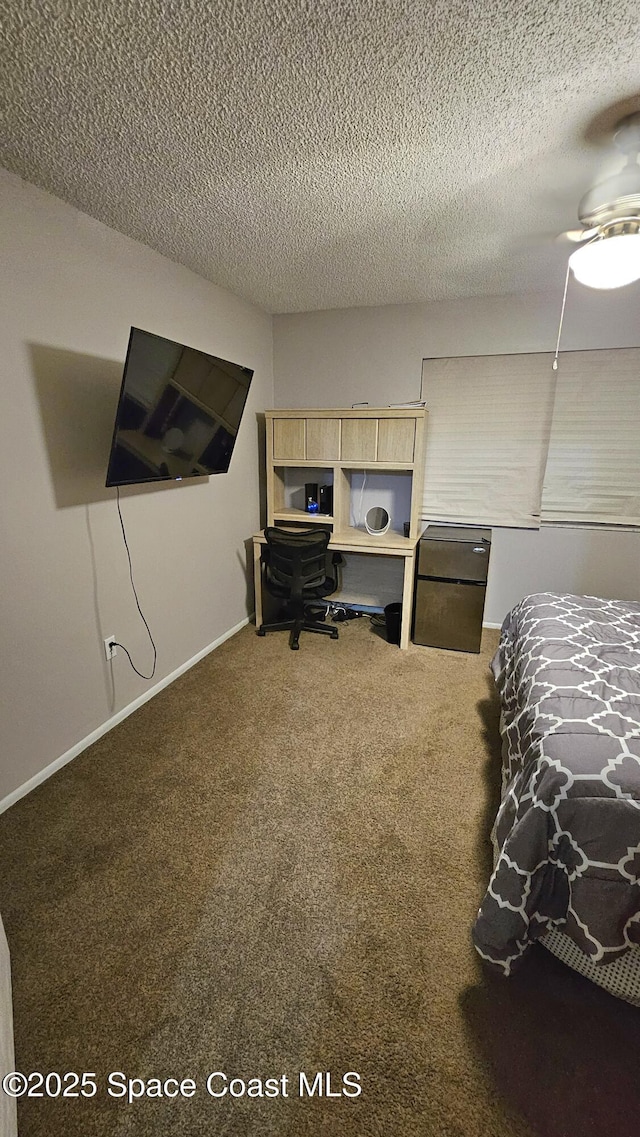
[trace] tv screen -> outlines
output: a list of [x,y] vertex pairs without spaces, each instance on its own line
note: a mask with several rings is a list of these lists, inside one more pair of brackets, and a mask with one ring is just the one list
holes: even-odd
[[228,469],[253,374],[253,370],[142,330],[132,327],[129,342],[114,429],[106,483],[107,487],[171,480],[225,473]]

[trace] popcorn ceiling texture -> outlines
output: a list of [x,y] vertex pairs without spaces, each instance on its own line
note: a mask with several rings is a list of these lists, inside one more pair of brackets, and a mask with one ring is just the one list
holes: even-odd
[[640,93],[640,7],[636,0],[453,0],[212,0],[0,0],[3,27],[0,161],[9,169],[107,224],[272,312],[393,303],[562,287],[567,251],[552,241],[555,232],[575,225],[577,202],[602,169],[603,152],[584,138],[592,120]]

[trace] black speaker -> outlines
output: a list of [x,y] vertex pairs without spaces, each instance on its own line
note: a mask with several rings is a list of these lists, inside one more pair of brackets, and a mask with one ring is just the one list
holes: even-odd
[[322,514],[331,515],[333,512],[333,486],[329,484],[330,485],[323,485],[319,487],[319,512]]
[[318,504],[318,483],[305,483],[305,508],[308,508],[309,504],[312,503],[317,506]]

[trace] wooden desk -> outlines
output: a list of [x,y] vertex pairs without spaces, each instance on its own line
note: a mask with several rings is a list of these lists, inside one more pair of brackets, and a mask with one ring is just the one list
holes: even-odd
[[[378,539],[372,537],[366,531],[352,528],[344,531],[333,533],[329,543],[329,549],[343,552],[362,553],[378,556],[404,557],[403,593],[402,598],[402,618],[400,636],[400,649],[407,649],[410,641],[415,560],[417,544],[416,540],[391,532]],[[261,554],[262,546],[267,543],[263,531],[253,535],[255,610],[256,628],[263,623],[262,606],[262,575]]]
[[[329,548],[340,552],[404,558],[400,647],[406,650],[410,640],[415,559],[418,540],[424,527],[420,516],[424,476],[424,449],[426,410],[420,407],[378,408],[366,407],[335,409],[279,409],[265,411],[267,525],[285,526],[290,523],[323,525],[332,532]],[[392,530],[377,538],[351,524],[352,518],[360,516],[359,508],[354,510],[352,478],[361,473],[365,478],[367,474],[384,474],[391,490],[391,515],[397,525],[409,521],[409,538]],[[309,514],[304,508],[307,481],[331,485],[333,493],[332,515]],[[255,607],[257,625],[262,623],[262,579],[260,557],[264,534],[253,536],[255,575]],[[407,482],[411,500],[405,500]]]

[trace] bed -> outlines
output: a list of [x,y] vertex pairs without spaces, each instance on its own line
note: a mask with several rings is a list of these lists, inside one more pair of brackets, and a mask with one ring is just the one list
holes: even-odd
[[493,828],[494,870],[473,928],[474,945],[482,958],[508,976],[536,941],[611,992],[640,1006],[640,604],[588,597],[545,593],[526,597],[508,615],[503,625],[499,647],[491,665],[500,699],[503,758],[501,802]]

